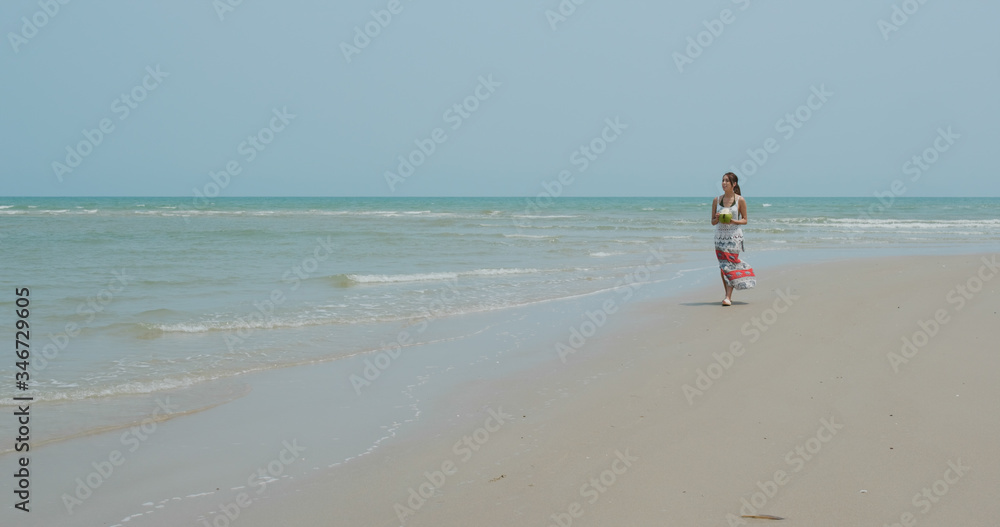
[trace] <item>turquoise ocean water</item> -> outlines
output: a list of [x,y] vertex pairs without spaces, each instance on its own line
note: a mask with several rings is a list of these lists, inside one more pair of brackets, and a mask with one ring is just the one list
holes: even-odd
[[[167,390],[202,389],[212,398],[211,386],[256,371],[354,356],[384,347],[403,327],[465,314],[493,311],[609,290],[653,252],[665,256],[674,271],[714,266],[709,198],[567,198],[539,201],[514,198],[234,198],[198,204],[187,198],[0,198],[0,302],[7,327],[13,328],[14,288],[30,287],[33,356],[31,392],[41,404],[72,405],[77,402],[114,402]],[[750,205],[745,259],[792,262],[822,253],[842,255],[995,251],[1000,244],[999,199],[947,198],[899,198],[887,205],[874,198],[748,198]],[[0,383],[0,406],[10,406],[17,391],[12,382]],[[0,378],[13,379],[14,360],[0,362]],[[113,426],[114,415],[90,425]],[[71,431],[50,430],[52,438]]]

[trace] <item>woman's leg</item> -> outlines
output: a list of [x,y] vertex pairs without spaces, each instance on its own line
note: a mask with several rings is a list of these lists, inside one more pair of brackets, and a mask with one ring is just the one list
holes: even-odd
[[732,286],[727,283],[724,272],[720,268],[720,274],[724,286],[725,294],[725,300],[731,300],[731,295],[734,289]]

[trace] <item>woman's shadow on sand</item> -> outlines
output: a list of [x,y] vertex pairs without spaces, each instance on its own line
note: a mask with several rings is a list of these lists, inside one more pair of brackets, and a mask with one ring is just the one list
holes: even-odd
[[732,301],[732,306],[722,306],[721,301],[715,301],[711,302],[690,302],[680,303],[679,305],[691,307],[709,306],[722,307],[730,307],[748,305],[750,304],[748,302],[736,301]]

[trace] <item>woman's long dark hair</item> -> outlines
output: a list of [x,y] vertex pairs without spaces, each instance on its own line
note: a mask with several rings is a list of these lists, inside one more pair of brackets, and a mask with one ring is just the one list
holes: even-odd
[[738,178],[735,174],[731,172],[727,172],[723,177],[728,179],[733,186],[734,193],[741,196],[741,191],[738,182]]

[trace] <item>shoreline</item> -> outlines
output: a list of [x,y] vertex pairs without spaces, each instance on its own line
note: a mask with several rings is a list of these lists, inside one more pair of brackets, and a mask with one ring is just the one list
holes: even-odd
[[[734,307],[724,308],[704,296],[722,296],[712,269],[698,273],[683,291],[664,294],[664,288],[648,287],[562,364],[554,344],[567,338],[567,329],[604,300],[600,295],[516,312],[473,336],[431,346],[389,368],[372,390],[356,397],[344,372],[356,370],[361,362],[285,368],[247,377],[254,390],[245,397],[208,411],[163,423],[141,453],[97,493],[121,506],[132,502],[129,526],[210,520],[248,488],[263,490],[241,512],[240,524],[263,525],[289,515],[303,523],[331,517],[330,505],[350,510],[349,524],[399,525],[392,506],[406,503],[409,491],[428,481],[423,473],[446,474],[446,482],[405,523],[418,525],[469,520],[486,503],[509,503],[514,514],[486,525],[528,521],[537,524],[554,521],[539,508],[563,499],[567,505],[581,501],[590,524],[604,505],[648,497],[638,488],[634,497],[601,492],[593,505],[577,492],[597,466],[637,456],[641,459],[620,476],[622,488],[632,473],[647,484],[669,484],[653,477],[646,460],[660,459],[664,466],[712,473],[716,468],[666,456],[650,447],[647,426],[695,453],[719,440],[702,437],[697,442],[655,420],[655,408],[683,422],[692,430],[716,430],[721,426],[708,416],[739,386],[748,390],[748,399],[795,409],[737,373],[744,371],[767,380],[782,367],[771,358],[754,358],[753,350],[790,329],[778,329],[807,302],[799,299],[754,342],[738,331],[724,336],[697,325],[718,319],[743,324],[766,311],[778,297],[761,285],[794,284],[813,267],[852,267],[853,277],[868,281],[866,266],[887,267],[913,258],[896,256],[871,259],[848,258],[829,264],[802,262],[768,268],[767,279],[749,292],[737,292]],[[40,452],[43,473],[86,475],[89,461],[107,459],[109,433],[99,437],[79,438]],[[737,340],[748,348],[690,405],[682,385],[698,386],[698,372],[713,364],[696,349],[728,349]],[[378,448],[335,464],[320,463],[322,450],[380,428],[384,431],[375,443]],[[304,453],[262,478],[248,481],[251,471],[267,466],[299,438]],[[110,519],[91,505],[68,517],[65,512],[51,516],[68,526]],[[203,459],[212,463],[194,470],[215,486],[190,484],[201,480],[168,468],[170,459],[184,459],[183,468]],[[352,420],[324,423],[332,404],[351,409]],[[828,415],[815,415],[814,432],[824,418],[841,424],[845,412],[827,405]],[[927,279],[923,262],[904,277],[919,284]],[[788,419],[779,417],[777,434],[797,435]],[[926,260],[961,262],[973,256],[923,256]],[[767,429],[733,414],[729,417],[750,430]],[[919,294],[921,286],[901,288],[902,295]],[[256,440],[252,431],[263,426],[271,428]],[[375,497],[370,488],[398,490]],[[695,524],[706,523],[701,516],[683,516]],[[179,503],[176,489],[190,490]],[[869,288],[852,294],[865,300]],[[172,494],[165,504],[152,497]],[[407,387],[408,394],[392,393],[396,387]],[[386,408],[397,409],[380,423]],[[455,448],[467,436],[474,442]],[[612,441],[621,432],[631,438]],[[38,506],[62,506],[53,501]]]

